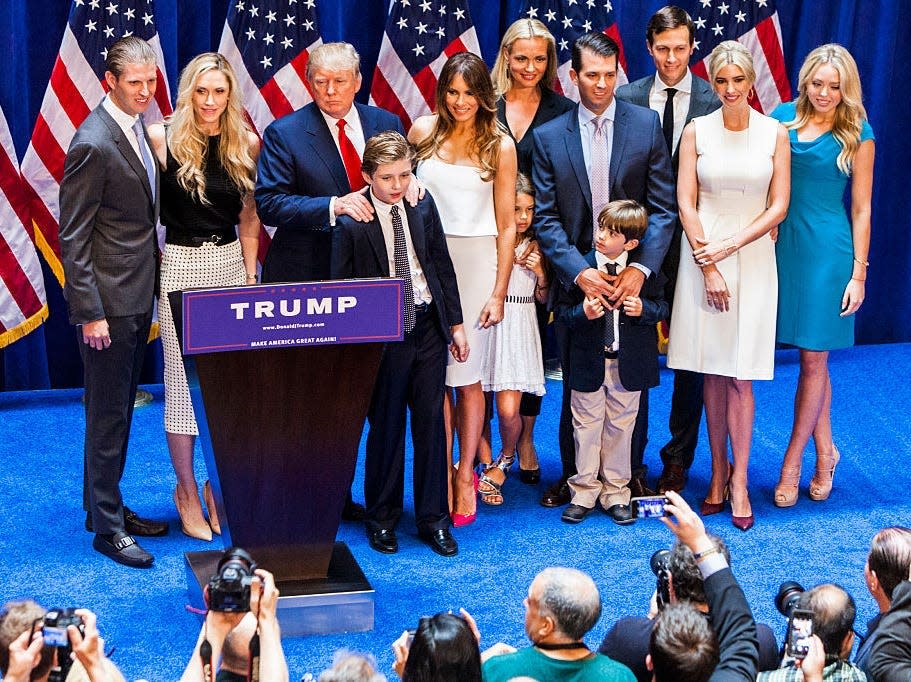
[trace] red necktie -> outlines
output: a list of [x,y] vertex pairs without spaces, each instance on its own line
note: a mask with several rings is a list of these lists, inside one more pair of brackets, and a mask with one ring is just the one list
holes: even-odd
[[352,191],[357,191],[363,188],[366,184],[361,173],[361,161],[353,144],[346,134],[345,129],[346,122],[343,118],[337,121],[339,145],[343,162],[345,167],[350,186]]

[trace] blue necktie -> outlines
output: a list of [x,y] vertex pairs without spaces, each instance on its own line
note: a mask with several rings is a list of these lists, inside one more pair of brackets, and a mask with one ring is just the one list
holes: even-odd
[[141,153],[140,158],[145,167],[150,188],[153,198],[155,191],[155,170],[154,161],[147,143],[146,142],[141,118],[138,116],[132,128],[137,140],[138,146]]

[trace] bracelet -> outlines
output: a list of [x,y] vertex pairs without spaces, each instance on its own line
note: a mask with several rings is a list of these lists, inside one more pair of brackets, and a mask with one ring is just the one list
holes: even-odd
[[852,277],[851,280],[862,282],[866,282],[866,278],[860,279],[862,278]]
[[859,264],[865,267],[869,266],[869,261],[864,261],[854,257],[853,260],[854,262]]
[[730,237],[725,240],[724,256],[727,257],[737,252],[738,248],[735,241],[734,237]]
[[719,549],[715,546],[713,546],[701,552],[694,553],[694,559],[698,562],[704,559],[713,554],[719,553]]
[[257,277],[256,273],[246,273],[246,279],[250,280],[251,279],[255,281],[256,281]]

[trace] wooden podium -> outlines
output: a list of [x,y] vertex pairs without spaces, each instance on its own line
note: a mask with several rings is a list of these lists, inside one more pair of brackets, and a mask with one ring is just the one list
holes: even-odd
[[[181,301],[174,305],[190,391],[225,545],[245,548],[260,566],[274,573],[280,590],[279,617],[285,635],[368,630],[373,628],[373,590],[345,544],[335,540],[347,491],[354,475],[358,448],[385,342],[402,339],[401,280],[385,279],[267,285],[184,291],[171,295]],[[191,596],[202,606],[202,588],[213,574],[222,551],[186,553]]]

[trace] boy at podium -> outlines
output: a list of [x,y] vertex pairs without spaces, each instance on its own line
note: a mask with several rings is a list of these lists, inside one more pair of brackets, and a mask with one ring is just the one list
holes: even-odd
[[332,246],[332,278],[397,277],[403,279],[404,340],[386,345],[368,413],[365,495],[367,511],[366,528],[371,548],[388,555],[399,551],[395,528],[403,511],[406,408],[410,409],[414,464],[413,474],[415,515],[419,538],[441,556],[455,556],[459,549],[450,531],[451,523],[448,506],[448,470],[443,419],[443,398],[447,348],[459,363],[467,360],[469,349],[464,331],[456,279],[436,206],[428,193],[413,207],[402,201],[413,177],[414,150],[403,136],[390,130],[367,140],[362,159],[362,174],[369,187],[367,197],[375,209],[373,219],[365,224],[343,215],[336,222]]

